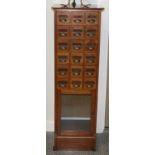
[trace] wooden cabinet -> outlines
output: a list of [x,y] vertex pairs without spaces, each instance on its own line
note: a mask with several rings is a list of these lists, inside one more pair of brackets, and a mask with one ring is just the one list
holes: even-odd
[[88,8],[63,8],[58,6],[54,6],[55,22],[55,135],[54,150],[95,150],[96,146],[96,130],[97,102],[98,80],[99,60],[100,38],[100,34],[101,12],[104,8],[98,8],[94,7]]

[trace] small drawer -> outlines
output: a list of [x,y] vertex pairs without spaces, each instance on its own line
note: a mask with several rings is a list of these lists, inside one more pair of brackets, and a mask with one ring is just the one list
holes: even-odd
[[92,38],[96,38],[98,35],[98,31],[97,27],[93,26],[87,26],[85,32],[87,38],[91,39]]
[[79,25],[84,24],[84,12],[80,12],[82,11],[78,12],[72,12],[71,19],[71,23],[74,25]]
[[94,52],[98,50],[98,43],[96,41],[92,40],[88,41],[86,41],[85,46],[85,50],[88,52]]
[[92,65],[96,64],[97,60],[97,56],[94,54],[86,54],[85,57],[85,64],[88,65]]
[[61,41],[57,43],[57,51],[60,52],[65,52],[69,51],[69,43],[65,41]]
[[57,14],[57,25],[68,25],[70,22],[70,16],[69,12],[65,11],[58,11]]
[[72,54],[71,57],[71,63],[75,65],[83,64],[83,54]]
[[71,30],[71,37],[75,38],[79,38],[84,37],[84,28],[81,26],[75,26],[77,27],[72,27]]
[[63,66],[65,65],[62,66],[58,65],[57,69],[56,72],[57,70],[57,75],[59,78],[63,78],[68,77],[69,73],[69,69],[68,66]]
[[69,84],[67,79],[59,79],[57,82],[57,88],[60,89],[68,88]]
[[96,79],[92,78],[88,79],[90,78],[86,79],[85,78],[84,84],[84,88],[89,89],[96,89]]
[[67,38],[68,36],[69,38],[69,28],[64,26],[58,26],[57,29],[57,34],[58,38],[63,39]]
[[85,69],[84,74],[85,72],[85,77],[95,77],[97,74],[96,67],[94,66],[86,66]]
[[57,57],[57,63],[60,64],[68,64],[69,62],[69,54],[65,53],[63,54],[58,54]]
[[76,78],[77,77],[82,77],[82,73],[83,69],[82,71],[82,66],[72,66],[71,69],[71,76]]
[[86,24],[91,25],[95,25],[99,23],[99,13],[97,12],[92,12],[94,11],[90,12],[87,12],[86,15]]
[[69,86],[73,89],[81,89],[82,87],[82,80],[76,79],[72,79],[71,82],[71,86]]
[[82,52],[84,49],[84,44],[82,40],[73,40],[71,44],[71,51],[74,52]]

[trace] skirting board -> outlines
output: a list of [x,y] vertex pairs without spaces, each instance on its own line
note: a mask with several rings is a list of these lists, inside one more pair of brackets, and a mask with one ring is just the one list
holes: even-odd
[[[54,121],[46,120],[46,131],[49,132],[54,132]],[[103,130],[105,129],[99,128],[97,129],[97,133],[103,133]]]

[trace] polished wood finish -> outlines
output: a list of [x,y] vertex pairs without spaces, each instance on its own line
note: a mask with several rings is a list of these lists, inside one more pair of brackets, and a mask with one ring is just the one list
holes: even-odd
[[74,151],[78,150],[82,150],[84,151],[91,150],[95,150],[96,138],[97,137],[61,137],[57,136],[55,140],[55,143],[57,147],[54,147],[54,150],[76,150]]
[[[55,141],[54,150],[95,150],[96,144],[96,128],[97,106],[97,99],[98,81],[99,59],[100,37],[100,30],[101,12],[103,8],[92,7],[90,8],[83,8],[79,7],[73,8],[63,8],[59,6],[54,6],[55,20],[55,83]],[[61,123],[61,94],[77,95],[91,95],[90,127],[88,131],[82,131],[62,130]]]

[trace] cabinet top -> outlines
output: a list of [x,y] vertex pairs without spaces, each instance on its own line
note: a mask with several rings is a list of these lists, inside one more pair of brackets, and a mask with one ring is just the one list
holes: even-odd
[[69,6],[69,7],[62,4],[63,5],[57,4],[55,5],[54,6],[53,4],[52,9],[56,10],[54,9],[73,9],[77,10],[75,9],[82,10],[104,10],[104,8],[102,7],[96,6],[98,5],[93,5],[91,4],[90,6],[86,7],[81,7],[81,5],[77,5],[76,7]]

